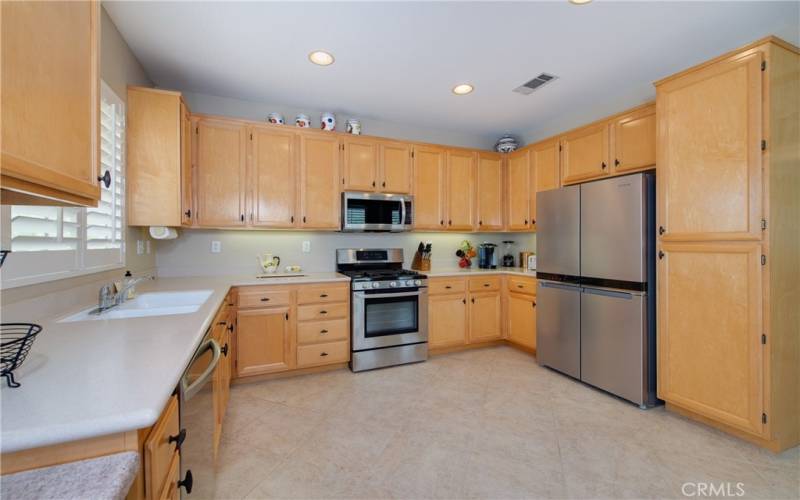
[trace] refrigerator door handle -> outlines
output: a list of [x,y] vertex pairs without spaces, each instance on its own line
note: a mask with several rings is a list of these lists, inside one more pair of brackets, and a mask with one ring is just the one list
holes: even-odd
[[585,288],[581,291],[584,293],[623,299],[630,300],[633,298],[633,294],[626,292],[592,288]]
[[549,282],[539,281],[540,285],[545,288],[552,288],[573,291],[580,291],[581,287],[577,285],[573,284],[572,285],[568,284],[562,284],[553,282]]

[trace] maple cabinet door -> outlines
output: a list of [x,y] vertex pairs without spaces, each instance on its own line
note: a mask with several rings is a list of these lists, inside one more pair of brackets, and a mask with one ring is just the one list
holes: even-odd
[[411,145],[407,143],[393,143],[381,143],[379,147],[380,169],[380,173],[381,183],[379,187],[382,192],[393,193],[407,194],[411,193],[412,187],[411,177],[412,173]]
[[516,344],[532,349],[536,349],[536,305],[535,296],[513,293],[508,294],[508,340]]
[[343,185],[346,190],[359,191],[378,191],[377,178],[379,152],[377,141],[361,138],[344,138],[343,143],[343,170],[342,175]]
[[650,106],[633,112],[616,119],[613,124],[613,173],[622,173],[656,167],[656,115],[655,106]]
[[289,370],[295,366],[295,357],[296,349],[293,329],[289,317],[289,306],[260,309],[246,310],[239,310],[237,318],[238,327],[237,336],[237,377]]
[[337,137],[328,137],[315,134],[303,134],[300,139],[301,159],[301,177],[300,181],[301,215],[300,227],[312,229],[340,229],[341,205],[339,167],[339,141]]
[[559,156],[560,158],[558,141],[555,140],[535,146],[531,148],[531,161],[532,165],[531,176],[530,223],[532,228],[536,230],[536,193],[559,188]]
[[180,182],[181,204],[181,224],[189,226],[193,224],[193,182],[192,133],[191,115],[185,104],[181,103],[180,160]]
[[415,146],[413,162],[414,202],[413,208],[414,212],[414,229],[444,230],[446,226],[444,215],[445,154],[445,150],[439,148]]
[[430,348],[449,347],[467,344],[467,319],[466,314],[467,310],[466,297],[462,294],[429,295],[429,309],[432,313],[429,317],[429,336],[428,340]]
[[498,231],[503,229],[503,177],[502,173],[503,159],[501,155],[489,153],[480,153],[478,161],[477,174],[477,231]]
[[214,227],[237,226],[245,226],[246,152],[246,127],[238,122],[203,118],[196,123],[197,186],[197,223],[202,226]]
[[298,159],[296,134],[265,127],[253,127],[252,132],[251,168],[250,172],[252,188],[251,203],[252,224],[257,226],[290,228],[295,226]]
[[562,140],[562,183],[571,183],[605,176],[610,172],[609,163],[609,126],[606,122],[584,128],[566,135]]
[[508,230],[526,230],[530,228],[530,176],[531,172],[530,151],[526,150],[518,153],[509,155],[507,161],[507,215],[506,222]]
[[658,131],[658,175],[659,205],[658,224],[663,230],[662,240],[669,241],[728,240],[756,240],[761,238],[760,222],[762,211],[762,89],[761,52],[755,52],[722,61],[657,87]]
[[501,295],[499,291],[496,292],[479,292],[470,294],[469,307],[469,343],[475,343],[496,340],[502,338],[502,322]]
[[446,193],[447,207],[447,229],[455,231],[471,231],[474,225],[475,203],[475,154],[471,152],[455,151],[447,151],[447,177],[446,181],[447,189]]
[[764,427],[761,421],[763,408],[763,356],[762,286],[761,245],[756,242],[741,242],[711,243],[663,243],[658,261],[658,397],[668,402],[753,434],[761,435]]

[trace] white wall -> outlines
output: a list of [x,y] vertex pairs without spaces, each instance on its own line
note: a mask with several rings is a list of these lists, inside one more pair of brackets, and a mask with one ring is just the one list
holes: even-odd
[[299,112],[308,115],[315,127],[319,126],[320,115],[323,110],[335,112],[337,121],[336,131],[345,131],[345,123],[348,118],[357,118],[361,121],[363,134],[403,140],[416,141],[438,144],[492,150],[498,136],[485,136],[452,132],[442,129],[421,128],[413,125],[390,122],[339,112],[335,109],[321,110],[295,107],[271,103],[256,102],[189,92],[184,92],[184,96],[192,112],[225,116],[250,120],[265,121],[269,112],[278,112],[283,115],[287,123],[293,126],[295,117]]
[[[301,265],[306,272],[320,272],[333,271],[335,267],[335,249],[340,248],[363,247],[399,247],[405,250],[406,267],[410,267],[411,261],[420,241],[432,241],[432,268],[457,268],[458,261],[455,252],[461,241],[467,239],[475,246],[484,241],[500,244],[505,239],[517,241],[513,248],[515,256],[522,250],[535,250],[535,235],[530,233],[492,233],[470,234],[440,233],[355,233],[288,231],[181,230],[179,239],[158,242],[157,261],[159,277],[197,275],[254,274],[260,272],[255,256],[267,252],[280,256],[282,269],[284,265]],[[212,254],[210,249],[213,239],[222,243],[222,253]],[[311,253],[305,253],[301,251],[303,241],[311,241]],[[500,256],[504,248],[501,244]]]

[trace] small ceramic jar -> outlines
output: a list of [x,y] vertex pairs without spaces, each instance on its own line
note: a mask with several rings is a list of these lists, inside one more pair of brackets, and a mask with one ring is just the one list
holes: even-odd
[[346,132],[353,135],[361,135],[361,124],[359,120],[351,118],[346,121]]
[[284,118],[281,114],[276,112],[273,112],[268,115],[267,121],[270,123],[283,125],[285,123]]
[[295,124],[297,127],[304,128],[309,128],[311,125],[310,119],[308,115],[302,114],[298,114],[295,119]]
[[321,129],[327,131],[334,131],[336,124],[335,114],[328,112],[322,113],[320,118],[321,124]]

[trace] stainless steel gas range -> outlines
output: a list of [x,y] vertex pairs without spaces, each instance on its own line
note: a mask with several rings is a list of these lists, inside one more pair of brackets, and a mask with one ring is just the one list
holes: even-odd
[[427,277],[414,271],[403,269],[403,249],[338,249],[336,255],[337,271],[351,277],[351,369],[355,372],[401,364],[424,361],[428,356],[428,322]]

